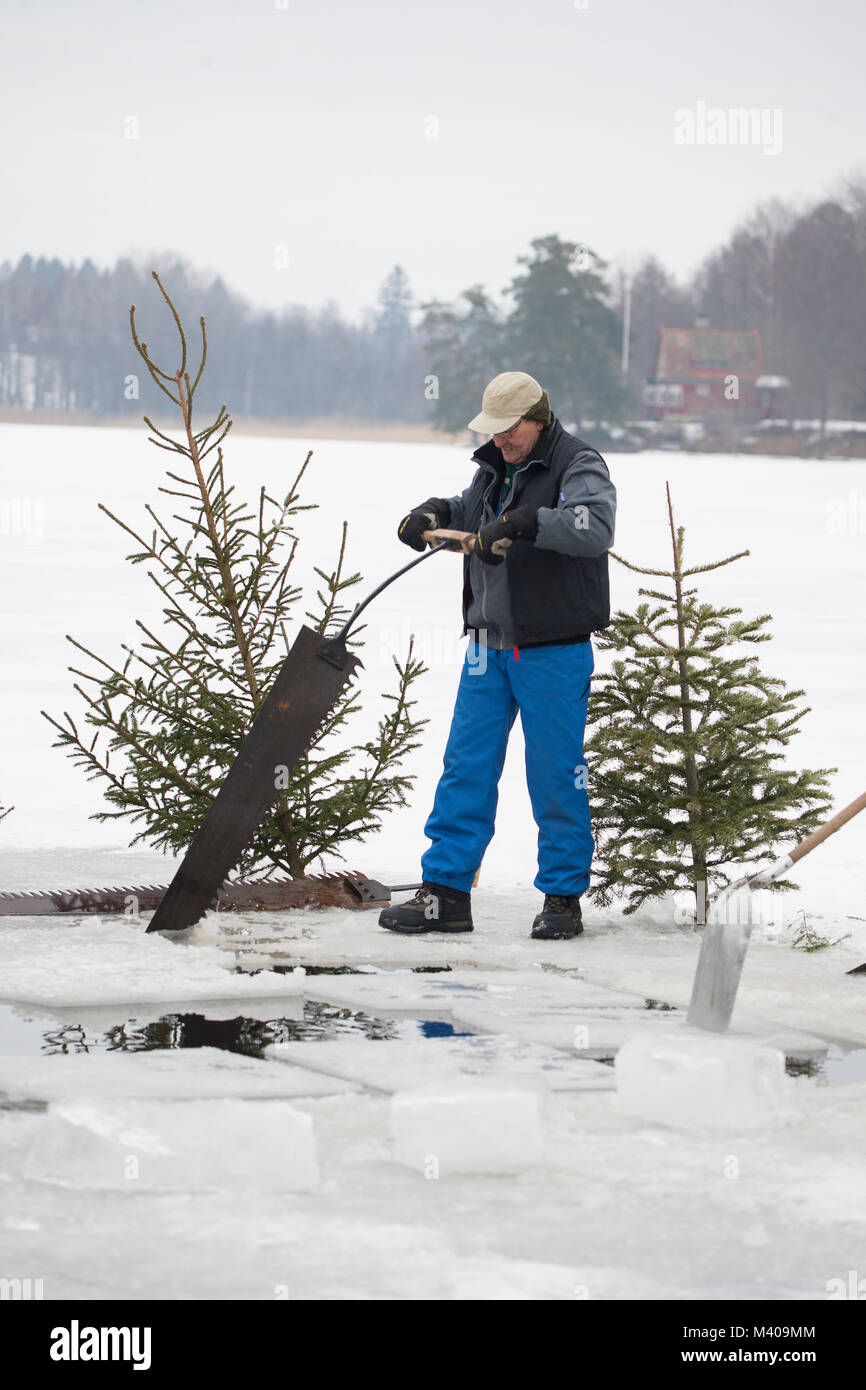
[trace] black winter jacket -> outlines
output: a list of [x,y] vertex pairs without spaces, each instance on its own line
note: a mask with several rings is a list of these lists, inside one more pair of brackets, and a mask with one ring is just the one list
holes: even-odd
[[[539,528],[535,540],[514,540],[502,565],[490,566],[473,554],[464,561],[463,631],[475,630],[486,645],[504,649],[586,640],[591,632],[603,629],[610,621],[607,552],[613,542],[617,494],[602,456],[587,442],[569,433],[555,420],[542,432],[530,458],[520,465],[501,509],[527,504],[538,509]],[[496,517],[505,468],[500,450],[490,441],[472,455],[477,467],[472,483],[460,494],[449,500],[448,526],[470,532]]]

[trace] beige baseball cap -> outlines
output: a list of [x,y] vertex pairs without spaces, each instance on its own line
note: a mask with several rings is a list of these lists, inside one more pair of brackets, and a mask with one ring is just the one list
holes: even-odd
[[511,428],[533,406],[537,404],[543,395],[543,387],[527,373],[516,371],[500,373],[485,387],[482,398],[482,411],[469,422],[468,428],[479,433],[494,434],[501,433]]

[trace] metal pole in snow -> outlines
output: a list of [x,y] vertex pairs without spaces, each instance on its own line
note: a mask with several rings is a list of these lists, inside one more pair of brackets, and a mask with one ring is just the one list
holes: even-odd
[[632,282],[630,275],[625,275],[623,283],[624,295],[624,304],[623,327],[621,361],[621,368],[623,376],[627,376],[629,365]]

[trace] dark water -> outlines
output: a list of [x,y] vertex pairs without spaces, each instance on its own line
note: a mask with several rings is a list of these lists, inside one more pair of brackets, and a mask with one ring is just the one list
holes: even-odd
[[[310,976],[327,975],[332,976],[362,974],[381,974],[394,973],[379,967],[333,966],[312,965],[304,967],[305,975]],[[451,973],[452,966],[446,965],[411,967],[411,973],[426,974]],[[286,965],[275,964],[267,966],[270,973],[293,973],[296,968],[296,964]],[[251,975],[260,974],[261,970],[248,970],[242,965],[237,965],[233,972]]]
[[[297,1014],[264,1020],[240,1014],[232,1019],[213,1019],[197,1012],[169,1012],[157,1019],[144,1022],[133,1016],[106,1023],[112,1011],[107,1007],[82,1008],[80,1022],[72,1009],[62,1010],[67,1020],[50,1027],[37,1009],[30,1014],[26,1007],[0,1003],[0,1053],[27,1055],[124,1052],[209,1047],[261,1058],[272,1043],[353,1037],[374,1040],[414,1037],[470,1036],[469,1032],[440,1021],[406,1018],[382,1019],[354,1009],[313,1001],[296,999]],[[308,976],[386,973],[375,967],[305,966]],[[451,970],[451,966],[415,967],[412,973],[439,973]],[[276,973],[292,973],[294,965],[272,967]]]
[[866,1048],[844,1048],[835,1044],[831,1044],[826,1055],[818,1058],[787,1058],[786,1063],[786,1070],[789,1075],[812,1077],[831,1083],[856,1082],[866,1080]]
[[[0,1054],[27,1055],[127,1052],[209,1047],[258,1058],[273,1043],[322,1040],[352,1037],[373,1041],[394,1039],[472,1036],[471,1030],[456,1028],[447,1022],[409,1018],[390,1019],[377,1017],[358,1010],[300,998],[294,1002],[297,1015],[260,1019],[240,1014],[233,1018],[209,1018],[198,1012],[168,1012],[154,1021],[142,1021],[133,1016],[110,1021],[110,1009],[82,1009],[79,1021],[72,1010],[64,1010],[68,1021],[50,1021],[25,1007],[0,1003]],[[787,1057],[786,1070],[789,1075],[815,1078],[827,1084],[866,1080],[866,1048],[848,1048],[832,1043],[826,1055],[818,1058]],[[309,966],[305,969],[309,976],[390,973],[374,967]],[[674,1011],[674,1006],[648,997],[645,1002],[647,1010]],[[450,971],[449,966],[415,967],[413,973],[440,973]],[[593,1059],[613,1066],[614,1055]],[[272,967],[283,972],[294,970],[293,966]]]
[[68,1022],[46,1029],[45,1020],[20,1014],[15,1020],[14,1038],[8,1038],[4,1007],[0,1005],[0,1051],[11,1051],[19,1055],[47,1055],[69,1053],[105,1053],[210,1047],[259,1058],[270,1044],[351,1037],[384,1041],[390,1038],[460,1036],[469,1035],[447,1023],[420,1019],[382,1020],[359,1011],[306,1000],[301,1018],[277,1017],[265,1020],[242,1015],[229,1019],[214,1019],[195,1012],[168,1013],[157,1020],[141,1024],[134,1016],[106,1027],[84,1022]]

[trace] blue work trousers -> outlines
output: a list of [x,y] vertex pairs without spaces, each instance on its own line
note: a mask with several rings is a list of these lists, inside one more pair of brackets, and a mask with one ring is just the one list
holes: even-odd
[[524,734],[527,784],[538,833],[538,873],[533,884],[545,894],[581,895],[587,890],[593,849],[583,744],[594,653],[589,642],[498,651],[470,641],[461,675],[441,776],[425,831],[432,843],[421,859],[423,880],[469,892],[494,829],[499,784],[511,728],[519,710]]

